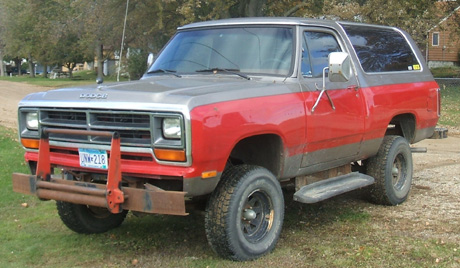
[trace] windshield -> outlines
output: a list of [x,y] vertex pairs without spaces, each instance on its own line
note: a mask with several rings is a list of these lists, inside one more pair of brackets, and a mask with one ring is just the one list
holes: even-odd
[[148,73],[163,73],[167,72],[186,73],[192,73],[221,70],[236,72],[255,74],[266,74],[287,76],[290,72],[291,68],[293,45],[293,32],[292,28],[273,27],[271,28],[255,27],[241,27],[239,28],[225,28],[198,30],[179,32],[168,44],[153,64],[149,69]]

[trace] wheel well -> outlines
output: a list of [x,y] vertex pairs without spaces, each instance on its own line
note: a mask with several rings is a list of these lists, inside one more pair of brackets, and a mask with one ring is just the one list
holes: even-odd
[[276,177],[279,177],[282,157],[283,153],[283,147],[281,138],[279,136],[271,134],[267,134],[265,135],[259,135],[246,138],[238,142],[232,151],[228,162],[232,165],[247,164],[260,166],[265,168],[272,172]]
[[405,137],[409,142],[413,142],[415,135],[415,131],[416,123],[415,116],[411,114],[403,114],[396,116],[391,120],[389,125],[385,134],[385,136],[392,135],[397,135]]

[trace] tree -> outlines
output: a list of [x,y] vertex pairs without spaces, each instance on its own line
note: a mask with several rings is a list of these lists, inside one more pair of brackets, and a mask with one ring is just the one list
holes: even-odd
[[[427,30],[436,24],[439,19],[435,15],[435,0],[270,0],[167,0],[130,0],[126,32],[123,46],[147,52],[158,52],[174,33],[178,26],[193,22],[234,17],[261,16],[290,16],[327,18],[397,26],[409,32],[420,45],[424,42]],[[1,55],[16,60],[19,65],[23,58],[27,58],[32,68],[35,60],[45,65],[60,64],[65,65],[71,70],[77,62],[96,58],[98,75],[102,76],[103,60],[115,56],[121,45],[123,23],[125,14],[126,0],[0,0],[0,47]],[[451,11],[460,4],[458,0],[447,2]],[[457,21],[460,30],[460,17]]]
[[34,59],[38,59],[46,61],[46,56],[51,48],[47,45],[53,37],[50,35],[48,30],[49,26],[48,22],[60,12],[56,9],[50,10],[50,7],[55,1],[37,0],[3,0],[0,4],[3,11],[1,24],[3,25],[4,29],[2,36],[4,44],[4,50],[5,54],[14,59],[19,75],[21,75],[21,63],[23,58],[28,58],[30,76],[34,77],[35,73],[34,66],[35,66]]
[[120,47],[123,21],[125,10],[126,0],[91,0],[87,1],[81,0],[76,0],[71,3],[72,11],[78,16],[80,21],[83,21],[83,28],[78,42],[84,51],[83,54],[89,58],[93,58],[96,54],[97,62],[97,69],[98,77],[103,77],[103,64],[104,60],[112,56],[116,49]]
[[27,26],[29,25],[29,21],[25,15],[27,11],[25,5],[25,0],[21,1],[8,0],[4,0],[0,2],[3,13],[1,17],[4,31],[2,37],[4,44],[3,50],[5,54],[13,58],[18,69],[18,75],[21,75],[21,59],[28,53],[25,53],[25,40],[30,40],[29,33],[27,30]]
[[448,15],[452,16],[448,23],[450,23],[450,27],[453,31],[452,35],[453,33],[459,40],[460,38],[460,9],[459,11],[460,5],[460,0],[455,0],[457,1],[453,1],[443,2],[443,7],[445,11],[446,15]]
[[40,36],[40,40],[35,43],[33,53],[35,59],[43,65],[44,72],[43,73],[43,77],[47,77],[47,70],[49,66],[57,64],[60,60],[56,60],[56,50],[60,44],[57,37],[60,27],[62,27],[61,19],[65,17],[66,6],[63,5],[57,1],[40,0],[38,1],[34,1],[34,15],[36,22],[33,29]]
[[395,26],[407,31],[414,39],[420,46],[426,42],[426,33],[435,24],[437,19],[436,14],[435,0],[408,0],[404,1],[392,0],[369,0],[363,5],[362,14],[365,19],[365,22]]
[[6,70],[4,70],[3,57],[4,44],[3,37],[5,32],[4,23],[1,19],[5,17],[5,10],[1,8],[1,4],[0,6],[0,76],[5,76],[6,74]]

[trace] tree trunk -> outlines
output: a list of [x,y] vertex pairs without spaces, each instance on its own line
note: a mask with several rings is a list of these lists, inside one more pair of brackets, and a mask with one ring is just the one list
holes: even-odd
[[43,70],[44,68],[43,73],[43,75],[42,73],[43,78],[48,78],[47,71],[48,65],[47,64],[43,64]]
[[97,77],[101,79],[103,78],[103,46],[102,44],[98,44],[96,48],[97,66]]
[[22,74],[22,68],[21,63],[22,65],[22,59],[16,58],[15,57],[14,61],[18,71],[18,76],[21,76]]
[[30,75],[28,75],[32,78],[35,78],[35,66],[33,62],[33,60],[30,54],[29,53],[29,57],[28,62]]
[[72,63],[68,63],[66,67],[68,68],[69,74],[69,78],[72,78],[73,76],[73,72],[74,64]]
[[3,54],[1,48],[0,51],[0,76],[5,76],[4,64],[3,63]]
[[267,0],[250,0],[247,9],[248,7],[248,16],[251,17],[259,17],[264,16],[264,10]]
[[308,2],[307,4],[305,1],[295,6],[286,12],[284,13],[284,17],[287,17],[291,16],[300,9],[304,7],[308,6]]

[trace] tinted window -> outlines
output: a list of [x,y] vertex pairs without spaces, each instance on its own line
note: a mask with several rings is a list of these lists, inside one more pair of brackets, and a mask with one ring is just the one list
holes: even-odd
[[310,31],[304,33],[304,42],[302,54],[302,74],[307,77],[322,77],[322,73],[324,68],[328,66],[328,55],[332,52],[340,52],[341,49],[337,41],[333,35],[328,33],[320,32],[316,32]]
[[404,71],[419,70],[420,66],[414,53],[402,34],[392,29],[386,29],[366,26],[348,25],[343,25],[343,26],[356,52],[362,67],[366,73],[381,72]]

